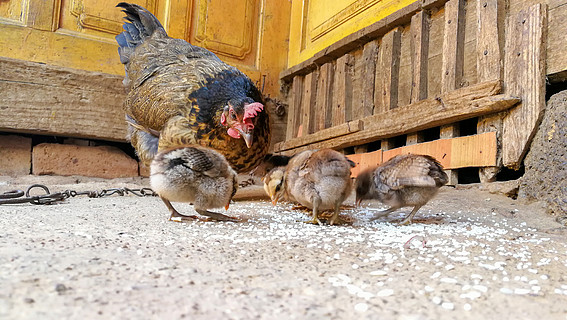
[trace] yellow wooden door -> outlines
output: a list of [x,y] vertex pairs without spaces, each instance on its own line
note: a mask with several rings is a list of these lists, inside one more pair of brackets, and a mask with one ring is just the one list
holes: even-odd
[[290,32],[290,41],[288,61],[288,67],[298,64],[341,39],[371,24],[416,1],[417,0],[292,0],[292,14]]

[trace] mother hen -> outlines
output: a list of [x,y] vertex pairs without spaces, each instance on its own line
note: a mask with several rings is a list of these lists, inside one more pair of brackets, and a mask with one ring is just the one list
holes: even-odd
[[223,62],[213,53],[203,48],[194,46],[183,40],[169,37],[157,18],[147,10],[139,5],[121,2],[117,5],[126,14],[123,32],[116,37],[121,62],[125,65],[126,73],[123,83],[128,94],[124,104],[128,126],[128,137],[142,162],[148,166],[158,151],[165,150],[188,144],[197,144],[215,149],[224,155],[233,168],[239,172],[249,171],[261,162],[268,151],[270,139],[270,130],[268,113],[264,108],[262,95],[249,78],[237,69]]

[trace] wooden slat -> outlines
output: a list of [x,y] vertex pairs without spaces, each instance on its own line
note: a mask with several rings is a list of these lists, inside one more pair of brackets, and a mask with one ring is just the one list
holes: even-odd
[[496,159],[496,135],[493,131],[488,133],[448,139],[441,139],[409,146],[394,149],[383,152],[383,162],[399,154],[421,154],[433,156],[443,165],[445,169],[455,169],[469,167],[477,167],[494,166]]
[[276,143],[274,147],[274,151],[282,151],[306,145],[320,141],[357,132],[363,129],[363,124],[362,120],[355,120],[333,127],[322,130],[309,135],[300,137],[282,142]]
[[[477,0],[477,76],[479,82],[498,79],[502,79],[503,70],[502,61],[503,23],[503,16],[504,4],[502,0]],[[501,141],[503,126],[503,114],[498,113],[496,114],[479,117],[477,128],[477,133],[491,132],[495,132],[498,146],[497,150],[496,163],[494,167],[479,168],[479,176],[482,183],[496,181],[496,175],[500,170],[502,163]]]
[[567,30],[567,1],[563,0],[549,1],[549,19],[547,45],[547,51],[546,55],[547,65],[546,72],[550,82],[560,82],[567,81],[567,54],[565,54],[565,49],[567,45],[566,35],[563,31]]
[[427,70],[428,65],[429,37],[429,15],[426,11],[421,11],[412,17],[410,29],[411,39],[411,64],[412,82],[410,103],[416,102],[427,97],[427,81],[428,77]]
[[344,123],[350,119],[352,114],[352,69],[354,60],[351,54],[347,54],[336,60],[335,74],[333,86],[332,109],[332,126],[336,126]]
[[126,138],[126,126],[122,104],[125,98],[124,90],[122,84],[122,77],[108,74],[78,70],[6,58],[0,58],[0,90],[2,97],[0,101],[0,109],[3,113],[0,117],[0,130],[4,131],[98,139],[124,142]]
[[445,93],[460,87],[463,75],[464,49],[464,30],[465,14],[464,10],[465,0],[449,0],[445,5],[445,27],[443,39],[442,73],[441,78],[442,85],[441,92]]
[[301,116],[302,131],[301,136],[305,136],[314,132],[314,123],[315,103],[317,95],[317,90],[318,70],[313,71],[305,76],[304,81],[303,91],[301,103],[301,110],[302,118]]
[[393,108],[397,107],[398,90],[399,65],[401,42],[401,30],[397,28],[387,33],[382,39],[378,53],[376,68],[374,103],[374,113],[380,113]]
[[[442,125],[440,129],[440,138],[443,139],[447,139],[457,137],[459,136],[459,127],[455,125],[451,124],[447,125]],[[449,166],[445,166],[446,170],[444,171],[446,172],[448,176],[448,180],[447,184],[450,185],[457,185],[458,183],[458,172],[454,170],[449,170]]]
[[[504,119],[503,146],[503,162],[505,166],[517,169],[520,165],[543,114],[545,107],[545,72],[547,13],[547,6],[543,4],[537,4],[519,12],[516,16],[510,17],[506,34],[507,34],[505,61],[504,79],[507,86],[506,93],[522,97],[522,103],[510,110],[509,114]],[[554,30],[559,33],[563,30]]]
[[315,104],[316,108],[315,117],[315,127],[314,131],[319,131],[331,126],[332,113],[331,110],[334,75],[334,65],[330,62],[320,66],[317,88],[317,98]]
[[[520,101],[520,99],[500,94],[502,87],[502,81],[490,81],[458,89],[443,95],[437,99],[430,98],[415,103],[390,110],[381,114],[377,114],[363,119],[364,129],[346,136],[338,137],[315,143],[305,148],[342,148],[367,143],[381,139],[426,129],[508,109]],[[303,146],[294,151],[303,150]]]
[[421,132],[415,132],[417,133],[412,133],[407,135],[406,138],[406,145],[411,145],[423,142],[424,140],[423,133]]
[[378,41],[371,41],[364,46],[361,62],[363,64],[362,75],[360,75],[361,83],[361,89],[362,93],[360,97],[354,101],[360,101],[360,104],[353,105],[353,119],[359,119],[373,114],[374,108],[374,99],[375,81],[376,63],[378,51]]
[[290,101],[289,106],[287,118],[287,122],[286,139],[291,139],[297,136],[300,123],[300,116],[301,114],[300,109],[303,90],[303,76],[296,76],[293,80],[291,91]]

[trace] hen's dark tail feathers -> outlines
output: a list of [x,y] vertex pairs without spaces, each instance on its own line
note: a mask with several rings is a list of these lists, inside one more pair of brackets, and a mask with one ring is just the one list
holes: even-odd
[[165,36],[167,35],[162,25],[156,17],[146,9],[136,4],[132,4],[121,2],[116,7],[124,8],[122,10],[126,15],[125,20],[127,21],[123,26],[124,31],[115,37],[115,38],[119,45],[118,51],[120,56],[121,63],[125,64],[129,62],[129,57],[135,47],[142,43],[146,38],[152,36],[156,31]]

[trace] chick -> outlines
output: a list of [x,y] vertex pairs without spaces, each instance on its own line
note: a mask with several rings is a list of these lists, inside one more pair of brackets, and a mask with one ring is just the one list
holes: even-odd
[[383,203],[390,206],[390,208],[381,212],[376,213],[371,220],[374,220],[380,217],[385,216],[398,209],[407,206],[412,206],[414,207],[410,214],[399,225],[406,225],[411,223],[413,217],[419,209],[437,194],[439,188],[448,182],[448,177],[440,163],[435,158],[425,155],[405,154],[407,155],[399,155],[389,160],[376,168],[372,168],[365,170],[359,174],[356,180],[356,202],[358,206],[362,200],[369,199],[377,199]]
[[196,212],[214,220],[229,221],[238,221],[238,219],[219,213],[209,211],[207,209],[223,207],[228,208],[229,204],[237,189],[237,174],[230,166],[224,156],[212,149],[194,145],[166,150],[157,154],[150,165],[150,182],[153,189],[161,198],[171,213],[170,220],[178,221],[183,220],[200,219],[196,216],[190,216],[181,214],[173,208],[170,201],[179,202],[188,202],[193,203]]
[[323,210],[334,209],[334,213],[328,223],[332,225],[339,222],[339,214],[340,206],[350,193],[352,188],[351,174],[350,170],[355,164],[339,152],[329,149],[325,149],[317,151],[304,151],[291,158],[285,170],[281,167],[277,167],[270,171],[264,180],[264,185],[274,204],[283,196],[289,200],[300,204],[313,210],[312,219],[306,223],[321,224],[318,218],[318,213]]

